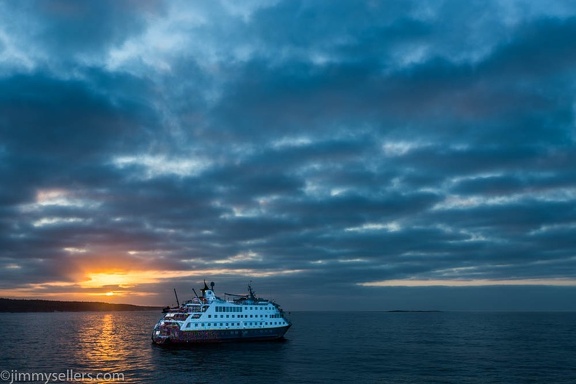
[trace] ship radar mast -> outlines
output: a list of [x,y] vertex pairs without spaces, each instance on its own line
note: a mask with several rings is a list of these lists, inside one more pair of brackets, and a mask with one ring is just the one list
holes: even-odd
[[251,281],[249,285],[248,284],[249,297],[250,299],[255,301],[257,300],[255,294],[255,293],[251,286]]
[[205,297],[206,295],[206,291],[210,289],[209,288],[207,285],[205,279],[204,282],[204,287],[201,289],[202,297]]

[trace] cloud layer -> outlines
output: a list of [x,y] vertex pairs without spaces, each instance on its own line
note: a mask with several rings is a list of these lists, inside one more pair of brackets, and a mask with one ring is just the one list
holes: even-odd
[[563,285],[563,298],[573,294],[576,283],[576,130],[575,126],[576,10],[570,2],[490,1],[457,2],[389,1],[344,2],[256,1],[238,2],[117,1],[77,2],[63,1],[0,2],[0,290],[3,296],[83,297],[108,293],[124,300],[161,304],[173,286],[188,290],[205,277],[233,290],[250,280],[257,280],[262,289],[308,309],[314,296],[308,288],[376,297],[389,286],[464,285]]

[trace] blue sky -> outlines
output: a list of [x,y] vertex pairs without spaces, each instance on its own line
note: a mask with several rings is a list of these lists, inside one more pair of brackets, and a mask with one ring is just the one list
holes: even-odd
[[270,296],[292,309],[369,309],[576,310],[576,42],[576,6],[570,1],[40,1],[0,1],[0,296],[92,300],[164,305],[171,301],[174,286],[185,297],[204,280],[216,282],[216,292],[242,291],[250,280],[262,296]]

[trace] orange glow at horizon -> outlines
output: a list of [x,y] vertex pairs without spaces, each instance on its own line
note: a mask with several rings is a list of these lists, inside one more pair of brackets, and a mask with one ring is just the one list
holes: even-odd
[[303,270],[276,270],[260,271],[252,269],[210,269],[189,271],[161,270],[127,270],[113,269],[107,270],[97,269],[98,272],[88,272],[75,274],[72,282],[61,281],[40,283],[26,284],[19,287],[7,290],[0,289],[0,297],[5,297],[25,299],[38,299],[88,301],[99,301],[103,300],[113,303],[123,303],[130,304],[136,301],[143,305],[155,305],[159,303],[151,303],[151,298],[159,295],[163,292],[156,292],[145,285],[158,284],[184,278],[195,278],[200,280],[206,276],[223,275],[241,275],[255,277],[264,277],[299,273]]
[[135,285],[134,281],[135,279],[127,273],[118,272],[114,272],[108,273],[99,272],[97,273],[90,273],[86,275],[87,279],[79,283],[82,288],[102,288],[106,286],[117,286],[123,288],[130,288]]

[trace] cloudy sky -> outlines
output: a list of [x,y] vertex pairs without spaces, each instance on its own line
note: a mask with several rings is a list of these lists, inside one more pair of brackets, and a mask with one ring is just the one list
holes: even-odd
[[376,1],[128,1],[1,1],[0,6],[0,297],[90,300],[161,305],[173,303],[172,288],[188,299],[203,280],[216,282],[216,292],[242,292],[250,280],[260,295],[274,298],[288,309],[576,309],[576,6],[573,1]]

